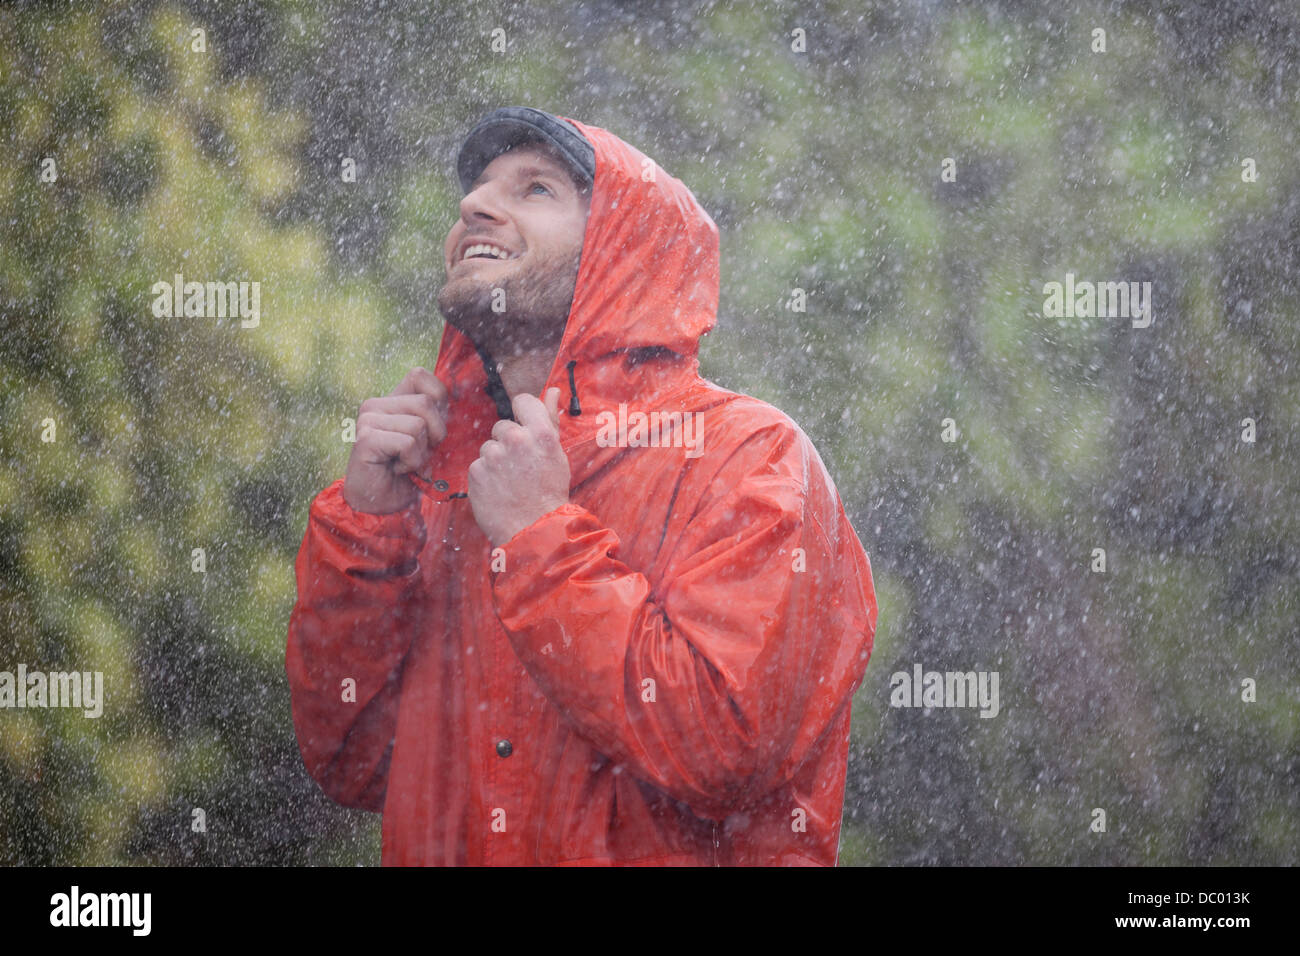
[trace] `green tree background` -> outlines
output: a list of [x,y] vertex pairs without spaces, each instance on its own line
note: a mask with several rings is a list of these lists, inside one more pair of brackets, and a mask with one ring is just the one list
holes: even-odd
[[[418,363],[432,368],[443,323],[432,301],[459,195],[451,168],[457,144],[478,116],[499,105],[533,105],[611,129],[689,185],[722,229],[722,309],[701,353],[705,376],[785,409],[815,440],[872,560],[880,607],[876,647],[855,707],[841,864],[1296,864],[1300,855],[1300,494],[1295,437],[1300,411],[1300,13],[1262,3],[685,3],[378,6],[284,0],[267,3],[23,3],[0,10],[0,669],[103,670],[109,699],[99,720],[65,709],[0,711],[0,861],[8,864],[377,863],[379,817],[332,805],[304,772],[292,731],[283,658],[296,555],[311,498],[345,469],[342,421]],[[890,674],[912,668],[999,671],[1002,713],[890,708]],[[154,318],[150,286],[175,275],[261,281],[261,321]],[[1044,317],[1042,286],[1070,272],[1080,279],[1153,281],[1154,322]],[[1107,832],[1090,832],[1095,807],[1107,810]],[[357,182],[341,180],[342,157],[357,161]],[[1106,573],[1090,570],[1093,548],[1106,549]],[[941,441],[942,419],[954,419],[958,441]],[[956,182],[940,180],[943,158],[955,159]],[[192,548],[205,549],[206,572],[191,570]],[[1242,701],[1242,679],[1257,681],[1257,701]]]

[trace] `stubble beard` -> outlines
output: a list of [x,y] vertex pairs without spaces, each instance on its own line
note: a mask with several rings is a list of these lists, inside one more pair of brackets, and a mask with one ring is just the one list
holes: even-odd
[[[495,358],[506,358],[539,348],[556,348],[561,340],[573,299],[581,250],[571,256],[558,255],[536,261],[526,270],[495,279],[466,275],[448,279],[438,294],[438,308],[446,320]],[[494,298],[505,306],[501,312],[493,311]]]

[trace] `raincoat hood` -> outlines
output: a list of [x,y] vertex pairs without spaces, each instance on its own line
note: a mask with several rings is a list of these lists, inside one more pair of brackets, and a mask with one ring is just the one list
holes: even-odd
[[[594,147],[596,172],[571,310],[545,388],[561,388],[561,443],[570,457],[575,482],[606,457],[594,442],[599,412],[616,412],[621,402],[672,410],[673,398],[697,378],[699,339],[716,325],[719,285],[719,236],[717,226],[686,186],[638,150],[606,130],[560,116],[579,130]],[[479,447],[501,411],[491,397],[486,369],[474,343],[451,324],[446,322],[434,374],[449,386],[454,412],[446,441]],[[575,458],[580,447],[589,452]]]

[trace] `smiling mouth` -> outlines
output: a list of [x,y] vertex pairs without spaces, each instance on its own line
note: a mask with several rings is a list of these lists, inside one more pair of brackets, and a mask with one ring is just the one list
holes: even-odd
[[468,246],[459,261],[464,262],[483,259],[495,261],[507,261],[519,258],[519,254],[509,252],[503,248],[489,243],[479,243]]

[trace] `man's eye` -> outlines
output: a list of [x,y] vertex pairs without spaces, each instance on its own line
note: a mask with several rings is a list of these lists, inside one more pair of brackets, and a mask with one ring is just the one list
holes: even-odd
[[539,182],[535,182],[530,185],[530,189],[540,188],[546,192],[546,193],[550,194],[550,189],[543,184]]

